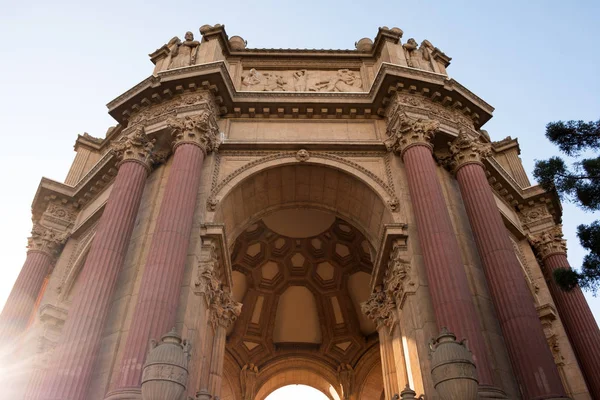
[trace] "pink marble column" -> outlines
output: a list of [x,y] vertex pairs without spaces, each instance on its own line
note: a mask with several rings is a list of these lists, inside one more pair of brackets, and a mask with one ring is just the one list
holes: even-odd
[[491,370],[479,320],[473,301],[462,259],[460,249],[437,174],[437,166],[432,155],[432,146],[430,142],[438,128],[438,122],[411,118],[403,112],[390,119],[389,138],[386,144],[390,149],[400,153],[404,161],[410,195],[426,271],[428,279],[429,289],[438,326],[454,332],[459,339],[467,338],[477,367],[479,384],[488,387],[493,385]]
[[523,272],[516,256],[490,187],[488,183],[481,159],[489,154],[489,145],[483,145],[472,139],[464,131],[449,147],[454,161],[454,167],[466,210],[489,285],[488,284],[516,376],[523,395],[523,399],[551,399],[565,397],[558,370],[555,364],[534,305],[534,300],[523,276]]
[[122,160],[107,203],[99,223],[95,237],[80,276],[81,285],[74,297],[59,343],[54,353],[49,372],[44,382],[41,398],[45,400],[84,400],[100,345],[101,337],[117,280],[130,240],[152,158],[151,153],[153,146],[142,129],[137,129],[128,136],[124,136],[115,146],[116,153]]
[[199,114],[169,121],[174,137],[174,156],[143,274],[136,306],[125,345],[114,389],[110,392],[109,397],[122,392],[133,393],[141,389],[141,374],[150,339],[158,338],[175,326],[177,308],[180,298],[180,294],[200,184],[203,160],[207,151],[212,151],[216,141],[216,123],[213,116],[207,109]]
[[[555,283],[554,279],[550,278],[548,285],[561,319],[577,357],[593,399],[600,399],[600,331],[588,304],[580,288],[577,287],[570,291],[564,291]],[[535,235],[531,235],[530,240],[543,261],[543,266],[548,277],[552,277],[553,271],[559,268],[571,269],[567,259],[565,242],[562,238],[562,228],[558,226],[551,229]]]
[[57,249],[66,239],[66,235],[57,232],[52,229],[36,224],[32,232],[32,236],[29,240],[29,249],[26,260],[13,287],[0,316],[0,336],[4,343],[12,343],[24,331],[33,312],[33,308],[45,278],[50,271],[53,264]]

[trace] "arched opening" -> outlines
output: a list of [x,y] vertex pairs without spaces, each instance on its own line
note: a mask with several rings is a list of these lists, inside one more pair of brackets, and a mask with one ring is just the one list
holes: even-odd
[[329,400],[329,397],[324,394],[320,391],[310,386],[304,385],[290,385],[279,388],[267,396],[265,400]]
[[[327,165],[298,163],[290,165],[275,165],[249,174],[226,187],[208,222],[224,223],[230,248],[234,299],[243,304],[241,315],[229,329],[226,347],[227,356],[241,369],[246,365],[255,365],[257,369],[254,399],[296,398],[286,394],[297,385],[308,385],[322,397],[301,396],[297,398],[326,398],[334,400],[356,396],[373,365],[365,355],[379,353],[378,337],[374,324],[363,315],[360,306],[369,296],[374,250],[379,244],[381,228],[384,224],[396,222],[398,214],[393,212],[385,197],[357,174]],[[379,393],[364,400],[378,400]]]

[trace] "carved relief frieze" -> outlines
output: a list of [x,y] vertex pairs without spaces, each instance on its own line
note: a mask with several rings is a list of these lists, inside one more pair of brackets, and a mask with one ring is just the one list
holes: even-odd
[[[387,204],[393,212],[399,211],[399,201],[396,195],[391,172],[391,167],[385,153],[375,152],[309,152],[305,150],[301,150],[296,152],[290,151],[276,152],[254,151],[250,152],[244,151],[232,151],[224,153],[217,153],[215,161],[215,166],[213,172],[211,192],[207,200],[207,207],[209,211],[215,211],[219,203],[219,193],[228,183],[241,174],[251,168],[261,164],[276,160],[289,158],[301,162],[305,162],[310,159],[323,159],[336,161],[355,169],[366,175],[382,187],[388,195]],[[349,159],[351,157],[382,157],[385,167],[385,181],[370,170],[359,164]],[[257,157],[250,161],[223,177],[220,177],[221,165],[224,156],[233,157]]]
[[528,239],[538,254],[539,257],[543,260],[549,256],[555,254],[562,254],[566,255],[567,249],[566,242],[563,238],[562,225],[558,225],[535,234],[528,235]]
[[371,295],[368,300],[362,303],[361,306],[362,312],[369,318],[374,321],[378,330],[386,327],[392,331],[396,323],[396,304],[392,295],[385,291],[383,287],[380,284]]
[[67,200],[61,200],[54,198],[49,200],[46,210],[42,215],[40,222],[47,226],[57,228],[58,230],[69,231],[72,227],[76,219],[78,210],[77,209],[78,204],[69,203]]
[[554,217],[549,209],[549,205],[544,203],[535,203],[530,205],[520,207],[520,212],[517,214],[523,226],[533,233],[537,232],[541,229],[554,225]]
[[309,92],[356,92],[363,91],[363,85],[359,70],[355,71],[345,68],[334,71],[318,71],[303,69],[292,71],[265,70],[260,71],[253,68],[242,73],[242,90],[254,91]]

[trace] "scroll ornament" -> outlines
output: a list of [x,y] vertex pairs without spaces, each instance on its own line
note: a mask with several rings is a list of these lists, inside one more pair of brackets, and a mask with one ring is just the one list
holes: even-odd
[[416,145],[424,145],[431,149],[433,148],[430,142],[434,137],[439,128],[439,121],[411,117],[398,106],[388,118],[387,138],[385,144],[387,149],[401,155],[409,148]]
[[185,143],[190,143],[200,147],[205,154],[218,150],[220,143],[218,136],[218,127],[215,119],[213,115],[209,110],[205,109],[198,114],[181,118],[171,117],[167,119],[167,126],[171,129],[171,133],[173,140],[173,145],[174,149],[178,146]]
[[527,236],[529,241],[535,249],[542,260],[553,254],[562,254],[566,255],[567,249],[566,242],[563,238],[562,225],[558,225],[543,231],[537,234]]
[[483,160],[492,155],[491,144],[487,143],[483,143],[473,137],[465,130],[460,130],[458,136],[453,141],[448,143],[451,156],[450,161],[450,166],[455,173],[460,168],[465,165],[473,163],[483,165]]
[[28,239],[28,246],[27,244],[28,251],[39,251],[44,252],[52,257],[56,256],[68,238],[68,233],[64,232],[60,232],[54,229],[46,227],[38,223],[34,223],[32,230],[31,235]]
[[150,139],[146,134],[143,126],[136,126],[132,131],[122,136],[119,140],[112,144],[112,149],[115,153],[121,164],[127,161],[132,161],[140,163],[150,170],[153,164],[159,161],[157,157],[153,152],[155,145],[155,139]]

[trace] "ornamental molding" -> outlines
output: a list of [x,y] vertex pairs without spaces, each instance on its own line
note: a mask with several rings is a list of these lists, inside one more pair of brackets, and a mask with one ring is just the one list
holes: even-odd
[[177,146],[187,143],[195,145],[201,149],[205,155],[218,149],[220,142],[218,134],[218,126],[213,113],[207,107],[199,113],[194,115],[187,115],[182,118],[171,117],[167,118],[166,122],[168,127],[171,131],[171,135],[173,139],[173,149],[175,150]]
[[388,267],[383,279],[384,285],[384,290],[388,295],[392,296],[399,309],[402,309],[407,295],[415,293],[416,285],[411,278],[411,263],[405,257],[406,250],[404,240],[400,239],[394,241],[393,247],[388,262]]
[[550,304],[545,304],[536,308],[549,347],[553,355],[555,364],[560,367],[565,365],[565,359],[562,353],[557,332],[556,333],[557,319],[557,313],[554,307]]
[[538,254],[542,261],[548,257],[555,254],[562,254],[566,256],[567,252],[566,242],[563,238],[562,225],[558,225],[538,233],[528,235],[528,239]]
[[407,114],[402,107],[399,106],[392,109],[388,116],[386,133],[388,137],[385,141],[386,148],[390,151],[400,155],[402,157],[408,149],[414,146],[426,146],[431,152],[433,149],[431,142],[440,126],[439,121],[412,117]]
[[71,252],[68,262],[63,272],[59,283],[56,290],[59,295],[59,299],[62,301],[66,300],[75,281],[85,263],[86,258],[91,246],[91,244],[96,232],[98,222],[96,222],[77,238],[75,247]]
[[473,137],[465,130],[461,129],[457,137],[453,141],[448,143],[450,155],[449,162],[449,166],[454,174],[463,166],[471,164],[477,164],[484,168],[483,160],[491,156],[492,152],[490,143],[484,143]]
[[29,252],[33,251],[38,252],[42,252],[54,259],[57,258],[63,246],[69,237],[68,233],[60,231],[56,229],[44,226],[39,223],[34,223],[31,233],[31,235],[28,239],[28,243],[27,247]]
[[396,304],[393,296],[386,292],[380,284],[371,295],[367,301],[361,303],[361,309],[364,314],[374,322],[378,330],[382,329],[386,327],[392,332],[397,321],[396,312]]
[[540,202],[531,202],[531,204],[523,205],[519,207],[519,211],[517,214],[523,226],[530,232],[534,234],[545,229],[553,227],[555,225],[554,220],[553,206],[550,200]]
[[[382,188],[387,195],[386,203],[392,212],[399,212],[399,200],[395,192],[392,175],[390,161],[386,154],[381,152],[327,152],[315,151],[310,153],[306,150],[301,150],[296,152],[292,151],[273,152],[265,151],[229,151],[216,154],[211,185],[211,191],[207,200],[207,207],[209,211],[215,211],[222,197],[220,193],[229,183],[242,174],[253,168],[272,161],[288,159],[291,163],[298,162],[307,163],[325,160],[335,161],[358,171],[364,174]],[[219,174],[223,156],[257,156],[260,157],[247,163],[232,172],[219,181]],[[347,157],[381,157],[384,163],[387,182],[382,179],[365,167],[357,163],[347,159]]]

